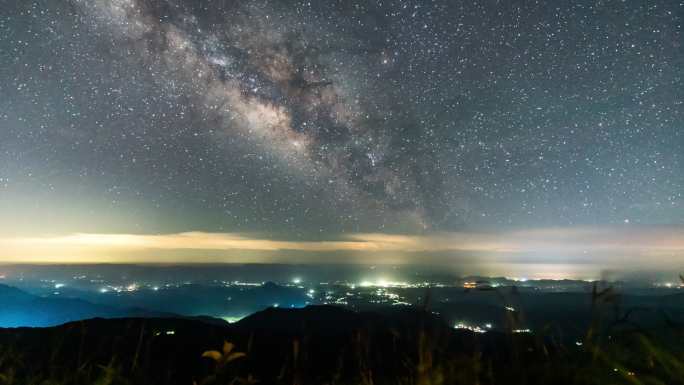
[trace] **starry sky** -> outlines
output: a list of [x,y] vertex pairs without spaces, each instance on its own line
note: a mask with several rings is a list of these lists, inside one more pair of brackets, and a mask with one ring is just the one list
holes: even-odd
[[[405,241],[414,245],[409,261],[455,249],[472,256],[482,252],[563,255],[562,261],[574,261],[578,250],[569,244],[593,245],[603,251],[641,233],[642,250],[665,244],[671,258],[684,254],[684,60],[683,1],[350,1],[112,0],[0,1],[0,235],[15,248],[4,259],[48,255],[19,245],[51,244],[54,261],[67,257],[77,245],[139,245],[161,242],[190,242],[171,251],[177,260],[194,260],[198,250],[269,250],[275,255],[339,253],[366,250],[360,260],[374,260],[368,246],[396,256]],[[551,238],[552,248],[535,247],[539,236]],[[290,242],[251,248],[242,242]],[[530,241],[510,246],[509,239]],[[471,248],[463,238],[478,241]]]

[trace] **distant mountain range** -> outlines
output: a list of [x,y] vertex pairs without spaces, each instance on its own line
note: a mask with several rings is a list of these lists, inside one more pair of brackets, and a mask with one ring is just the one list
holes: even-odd
[[138,308],[110,306],[92,303],[81,299],[54,297],[40,297],[10,286],[0,284],[0,327],[19,327],[23,326],[42,327],[58,325],[73,321],[97,317],[108,318],[133,317],[175,317],[173,313],[156,312]]

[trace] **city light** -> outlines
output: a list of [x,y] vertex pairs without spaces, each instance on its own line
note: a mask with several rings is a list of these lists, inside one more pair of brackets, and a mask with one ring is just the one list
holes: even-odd
[[485,333],[487,330],[484,329],[479,326],[475,326],[469,325],[461,322],[456,324],[455,324],[454,328],[456,329],[467,330],[477,333]]
[[245,317],[247,315],[240,315],[236,316],[229,315],[220,317],[222,319],[227,322],[232,323],[238,322],[239,321]]
[[139,287],[137,284],[133,283],[128,285],[125,290],[129,292],[137,291]]

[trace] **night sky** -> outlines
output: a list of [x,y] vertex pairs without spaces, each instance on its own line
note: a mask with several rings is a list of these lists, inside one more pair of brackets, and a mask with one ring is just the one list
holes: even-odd
[[[202,244],[207,236],[258,242],[292,242],[293,246],[266,248],[279,256],[303,253],[345,254],[355,238],[368,246],[370,237],[390,237],[399,244],[409,239],[432,246],[412,248],[411,261],[447,250],[525,254],[574,262],[583,245],[569,253],[566,247],[609,234],[611,246],[642,235],[644,250],[667,242],[666,254],[672,259],[684,255],[684,70],[683,1],[389,1],[71,0],[49,1],[0,0],[0,237],[23,245],[40,240],[65,246],[120,243],[158,241],[143,235],[158,234],[175,240],[189,231],[198,246],[177,249],[222,250],[226,244]],[[501,238],[550,239],[554,247],[483,247]],[[21,250],[4,258],[71,255]],[[174,259],[193,261],[196,253],[173,250]],[[463,234],[476,234],[476,246],[451,247],[473,239]],[[382,245],[377,247],[393,255],[403,250]],[[437,238],[452,246],[434,247]],[[361,258],[373,262],[373,252]]]

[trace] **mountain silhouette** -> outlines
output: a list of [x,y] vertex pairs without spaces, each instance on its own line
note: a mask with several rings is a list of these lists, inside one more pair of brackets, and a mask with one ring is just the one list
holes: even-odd
[[0,304],[3,308],[0,312],[0,327],[19,327],[23,326],[42,327],[59,325],[72,321],[99,317],[108,318],[133,317],[174,317],[172,313],[154,312],[139,308],[116,307],[97,304],[75,298],[47,297],[36,296],[14,287],[0,284]]

